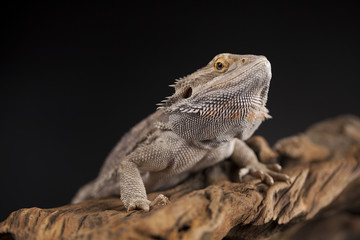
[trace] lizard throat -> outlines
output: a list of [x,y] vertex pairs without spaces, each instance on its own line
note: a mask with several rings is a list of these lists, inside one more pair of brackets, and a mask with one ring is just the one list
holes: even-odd
[[[240,97],[242,98],[237,98],[230,100],[225,104],[217,103],[209,105],[203,108],[198,111],[201,117],[208,119],[217,120],[234,121],[247,119],[245,120],[251,121],[257,119],[265,120],[263,119],[271,117],[268,113],[268,109],[265,106],[265,99],[261,97]],[[182,112],[187,113],[197,113],[197,111],[184,109]]]

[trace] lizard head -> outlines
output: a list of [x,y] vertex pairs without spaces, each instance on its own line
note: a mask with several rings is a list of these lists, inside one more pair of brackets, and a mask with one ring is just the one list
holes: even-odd
[[265,106],[267,99],[271,76],[271,66],[268,60],[264,56],[246,55],[239,55],[224,53],[216,56],[204,67],[189,75],[176,81],[174,85],[175,93],[164,101],[160,107],[164,109],[169,115],[169,125],[172,130],[185,139],[200,141],[227,141],[235,137],[242,139],[248,139],[264,119],[270,117]]

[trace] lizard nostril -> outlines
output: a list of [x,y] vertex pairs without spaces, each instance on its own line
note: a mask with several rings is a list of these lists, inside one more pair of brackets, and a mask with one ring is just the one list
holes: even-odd
[[183,95],[183,99],[184,97],[185,99],[191,97],[192,93],[192,88],[190,87],[186,89]]
[[241,61],[244,65],[245,64],[249,61],[245,58],[242,58]]

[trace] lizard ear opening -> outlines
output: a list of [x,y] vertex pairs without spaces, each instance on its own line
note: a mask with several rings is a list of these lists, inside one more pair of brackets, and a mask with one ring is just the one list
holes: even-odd
[[190,97],[191,97],[192,93],[192,88],[190,87],[186,89],[183,94],[183,98],[186,99]]

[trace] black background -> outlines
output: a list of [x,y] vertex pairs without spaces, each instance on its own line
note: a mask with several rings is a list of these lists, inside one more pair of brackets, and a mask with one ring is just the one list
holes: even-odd
[[265,122],[257,132],[273,143],[279,138],[300,132],[312,123],[344,113],[360,114],[359,103],[359,71],[360,67],[359,8],[355,3],[334,3],[290,5],[275,5],[259,1],[230,3],[223,1],[210,1],[203,5],[193,5],[140,3],[63,5],[21,4],[2,7],[2,21],[0,85],[0,184],[1,189],[0,206],[0,220],[4,220],[11,211],[25,207],[54,207],[68,203],[79,187],[96,176],[106,156],[121,136],[136,123],[156,109],[155,105],[166,96],[171,95],[173,90],[167,86],[177,78],[190,73],[203,66],[217,54],[223,52],[260,54],[267,56],[272,64],[273,75],[268,104],[273,119]]

